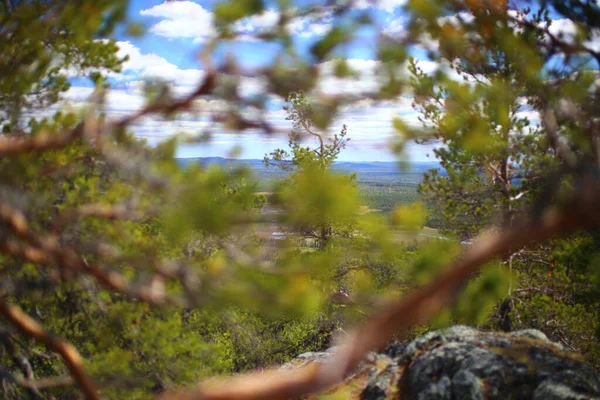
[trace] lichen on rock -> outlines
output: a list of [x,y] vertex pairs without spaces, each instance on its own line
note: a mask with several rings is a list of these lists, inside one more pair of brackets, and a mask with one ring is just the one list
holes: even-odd
[[[600,399],[600,374],[587,364],[576,354],[566,352],[561,346],[550,341],[542,332],[534,330],[519,331],[511,333],[487,332],[464,326],[455,326],[444,330],[432,331],[408,343],[393,343],[382,353],[371,353],[355,372],[340,384],[315,398],[342,398],[368,400],[406,399],[425,400],[444,399],[451,400],[516,399],[551,400],[567,400]],[[312,362],[325,362],[328,353],[310,353],[303,355],[287,367],[292,367]]]

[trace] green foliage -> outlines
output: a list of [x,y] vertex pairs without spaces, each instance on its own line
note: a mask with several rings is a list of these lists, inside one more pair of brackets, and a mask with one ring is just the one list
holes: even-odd
[[347,28],[341,27],[335,27],[328,32],[327,35],[312,46],[311,51],[317,59],[321,60],[338,45],[348,41],[350,37],[350,34]]
[[515,290],[516,299],[514,303],[513,319],[518,327],[534,327],[542,330],[569,349],[579,351],[596,366],[600,364],[600,355],[598,349],[600,318],[597,307],[600,303],[596,266],[597,258],[600,250],[597,232],[577,234],[567,239],[555,241],[530,254],[525,254],[522,261],[518,261],[518,279],[521,286]]
[[217,21],[225,23],[232,23],[246,16],[249,16],[255,14],[259,14],[265,9],[262,0],[243,0],[241,1],[230,1],[219,4],[215,7],[214,11]]
[[[316,166],[323,170],[328,169],[346,146],[350,138],[347,138],[347,127],[343,125],[340,133],[329,137],[327,133],[319,130],[315,123],[318,116],[316,112],[318,105],[312,104],[303,93],[294,92],[288,95],[286,99],[291,105],[283,108],[288,113],[286,120],[292,121],[292,130],[289,135],[289,147],[291,152],[283,149],[278,149],[264,156],[264,162],[267,166],[272,165],[285,170],[300,170]],[[303,146],[302,142],[307,136],[314,138],[318,145],[314,148]]]
[[[355,175],[345,176],[333,174],[329,168],[337,158],[348,142],[346,126],[344,125],[340,133],[328,138],[326,132],[318,131],[315,122],[315,106],[301,93],[291,93],[286,99],[292,106],[284,108],[288,115],[286,119],[292,121],[292,130],[289,135],[289,145],[291,152],[280,148],[264,156],[265,166],[274,166],[293,173],[282,181],[274,199],[276,204],[280,205],[286,213],[288,221],[307,236],[315,239],[320,247],[325,246],[333,234],[349,235],[353,231],[359,207],[358,199],[354,183]],[[312,136],[317,142],[317,146],[313,148],[300,144],[305,136]]]
[[[467,243],[486,226],[511,227],[520,219],[543,210],[550,201],[560,199],[572,190],[571,177],[552,174],[564,161],[557,154],[556,144],[549,136],[546,121],[536,126],[521,112],[529,107],[541,107],[542,118],[548,101],[558,101],[547,91],[541,96],[545,99],[534,100],[540,93],[530,89],[547,84],[541,70],[549,57],[528,43],[544,37],[539,31],[515,31],[504,13],[491,13],[484,18],[491,24],[484,27],[478,19],[466,19],[458,24],[431,21],[441,11],[410,3],[423,17],[430,20],[430,34],[440,40],[439,60],[446,63],[456,78],[447,73],[425,74],[414,60],[410,62],[411,85],[415,95],[414,108],[421,113],[422,130],[415,132],[399,121],[395,127],[409,137],[416,137],[425,142],[433,138],[444,145],[434,151],[444,171],[433,170],[426,174],[418,189],[428,207],[431,223],[445,232],[454,234]],[[574,264],[588,265],[588,258],[597,251],[591,246],[580,252],[564,250],[573,247],[568,243],[590,240],[589,236],[581,234],[536,250],[519,252],[505,260],[504,265],[513,276],[506,280],[499,277],[485,278],[485,273],[464,290],[465,306],[458,300],[456,306],[440,318],[447,323],[464,321],[507,329],[535,327],[574,350],[584,351],[589,360],[595,364],[599,362],[597,353],[587,350],[598,345],[596,335],[599,303],[595,286],[589,284],[589,270],[579,267],[579,273],[565,273],[562,269]],[[588,95],[585,74],[571,79],[559,79],[565,72],[552,70],[551,74],[569,93],[567,97],[579,103]],[[560,133],[567,142],[584,144],[577,131],[566,127]],[[543,8],[533,16],[522,10],[520,17],[548,23],[547,11]],[[478,280],[489,287],[470,293],[471,288]],[[489,305],[507,298],[492,314]],[[470,306],[477,298],[477,308]],[[558,262],[556,253],[563,255]]]
[[287,216],[293,224],[298,225],[302,229],[313,229],[310,227],[324,227],[328,230],[338,230],[335,226],[351,226],[358,210],[358,203],[355,189],[350,180],[347,176],[337,176],[328,171],[324,171],[316,167],[310,166],[291,176],[291,184],[286,183],[284,188],[278,194],[277,199],[285,208]]
[[99,41],[95,39],[108,37],[119,20],[123,18],[128,3],[123,0],[81,1],[76,3],[64,1],[45,1],[13,0],[0,3],[0,124],[5,132],[19,130],[26,126],[33,111],[48,107],[59,100],[60,93],[66,91],[70,85],[66,75],[75,71],[83,76],[96,77],[105,72],[119,70],[122,61],[116,55],[116,46],[114,40],[104,39]]
[[[431,170],[420,183],[419,174],[405,174],[400,182],[387,178],[369,180],[336,173],[333,164],[349,142],[345,124],[332,136],[329,127],[343,105],[352,99],[318,94],[319,70],[312,64],[334,59],[334,74],[341,79],[356,76],[346,61],[335,59],[353,41],[356,28],[377,22],[346,4],[332,8],[277,2],[282,17],[276,27],[260,33],[261,40],[279,45],[273,66],[259,72],[267,92],[259,99],[246,100],[238,94],[238,66],[233,55],[194,93],[227,103],[227,115],[214,115],[215,126],[242,129],[268,126],[246,117],[263,111],[269,94],[287,99],[286,115],[292,126],[287,147],[265,155],[265,164],[283,170],[273,194],[257,194],[256,178],[246,168],[189,166],[180,169],[174,158],[177,140],[167,141],[153,148],[136,139],[126,124],[108,125],[102,109],[109,84],[104,75],[121,67],[111,33],[122,25],[127,5],[125,0],[76,1],[9,0],[0,3],[0,124],[5,135],[0,136],[0,303],[16,305],[44,325],[46,330],[69,341],[81,352],[88,370],[107,398],[142,398],[213,375],[228,374],[281,363],[302,352],[326,348],[333,335],[362,320],[385,300],[397,299],[416,286],[427,284],[448,266],[484,227],[509,228],[525,218],[535,218],[583,186],[582,171],[597,178],[599,159],[597,131],[597,73],[583,70],[572,55],[591,51],[584,46],[594,22],[594,8],[572,2],[555,3],[555,10],[578,20],[580,31],[566,50],[547,36],[548,2],[541,2],[538,12],[506,10],[505,3],[409,1],[406,6],[406,36],[400,39],[382,38],[373,44],[380,63],[372,100],[394,99],[409,92],[423,125],[417,128],[398,118],[390,122],[398,134],[393,146],[400,154],[406,140],[438,141],[435,154],[444,171]],[[580,232],[493,262],[464,287],[455,288],[457,297],[433,324],[468,323],[483,326],[537,327],[599,365],[598,232]],[[0,320],[0,390],[5,398],[22,398],[32,391],[20,384],[26,379],[59,378],[69,374],[63,362],[32,338],[18,333],[7,319]],[[203,49],[208,61],[220,52],[220,42],[234,38],[237,20],[263,13],[268,5],[259,0],[238,0],[214,5],[217,34]],[[33,112],[57,104],[75,70],[96,84],[93,103],[76,114],[62,111],[49,118],[31,118]],[[145,86],[147,105],[164,117],[178,119],[178,106],[188,108],[193,98],[174,104],[175,92],[167,82],[154,81]],[[287,31],[291,19],[304,17],[332,19],[329,31],[302,52]],[[419,41],[439,43],[428,52],[439,68],[427,73],[409,56]],[[258,223],[271,223],[284,236],[272,241],[255,234]],[[76,388],[60,386],[43,391],[54,398],[82,398]],[[541,118],[539,125],[528,119],[526,112],[537,112]],[[422,227],[435,222],[444,236]],[[384,213],[361,209],[362,201]],[[129,33],[140,34],[140,26],[129,24]]]

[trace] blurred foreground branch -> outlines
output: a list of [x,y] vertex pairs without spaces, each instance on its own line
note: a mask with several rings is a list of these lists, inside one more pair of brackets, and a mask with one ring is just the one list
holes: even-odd
[[73,129],[67,132],[53,135],[47,132],[45,132],[29,137],[0,137],[0,156],[8,156],[26,152],[37,152],[62,148],[71,143],[82,136],[84,131],[82,122]]
[[61,356],[66,364],[74,380],[85,395],[88,400],[100,400],[96,385],[88,375],[83,365],[83,361],[81,356],[74,346],[46,332],[40,324],[24,312],[18,307],[10,304],[2,297],[0,297],[0,314],[5,318],[23,334],[46,346]]
[[82,272],[91,275],[100,283],[109,288],[130,296],[136,297],[144,301],[155,304],[169,303],[179,306],[185,306],[185,300],[167,295],[162,280],[156,280],[151,284],[137,285],[131,282],[124,276],[115,270],[108,269],[98,264],[89,262],[72,248],[62,246],[55,236],[39,234],[30,229],[29,224],[25,216],[18,210],[5,203],[0,202],[0,220],[8,225],[15,235],[27,242],[28,246],[24,246],[14,240],[5,240],[0,243],[0,251],[26,261],[45,264],[56,264],[73,272]]

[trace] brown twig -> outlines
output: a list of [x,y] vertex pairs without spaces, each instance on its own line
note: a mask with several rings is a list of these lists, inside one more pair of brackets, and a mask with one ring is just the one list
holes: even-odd
[[0,296],[0,314],[5,318],[23,334],[45,345],[53,351],[60,354],[67,366],[75,382],[89,400],[101,400],[96,385],[88,375],[84,367],[82,357],[73,345],[45,331],[41,325],[15,305],[8,304],[4,298]]

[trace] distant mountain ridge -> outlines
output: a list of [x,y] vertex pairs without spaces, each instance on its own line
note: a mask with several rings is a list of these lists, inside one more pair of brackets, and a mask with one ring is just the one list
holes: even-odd
[[[406,164],[407,168],[401,168],[400,162],[374,161],[339,161],[332,164],[332,169],[346,173],[351,173],[356,172],[358,176],[368,174],[387,175],[392,174],[396,175],[401,174],[422,174],[431,169],[441,169],[439,162],[410,162]],[[182,167],[196,163],[207,165],[245,165],[258,172],[265,172],[276,173],[278,170],[274,167],[265,167],[263,160],[253,159],[233,159],[221,157],[198,157],[196,158],[178,158],[177,161]],[[284,170],[279,172],[285,174]]]

